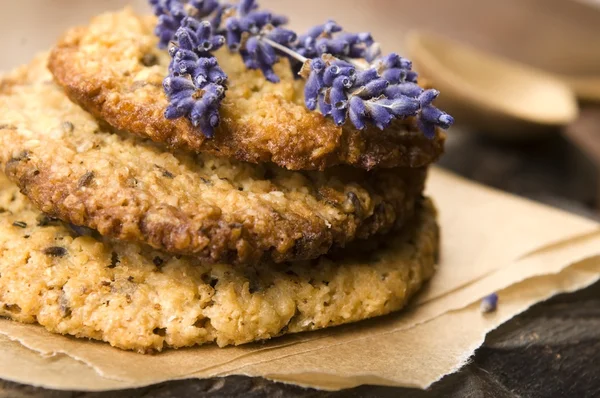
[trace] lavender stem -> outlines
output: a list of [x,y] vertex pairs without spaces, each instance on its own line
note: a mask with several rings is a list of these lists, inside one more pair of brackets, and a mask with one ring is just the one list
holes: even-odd
[[264,37],[260,39],[274,48],[294,58],[299,61],[299,62],[304,63],[309,59],[288,48],[268,38]]

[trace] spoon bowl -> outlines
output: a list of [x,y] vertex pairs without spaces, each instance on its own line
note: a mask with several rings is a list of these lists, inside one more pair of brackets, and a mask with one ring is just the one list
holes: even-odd
[[547,131],[556,131],[552,127],[562,126],[570,123],[578,117],[578,108],[576,96],[569,86],[553,76],[540,70],[492,55],[436,35],[420,32],[411,32],[407,37],[407,49],[417,71],[421,77],[432,84],[442,92],[435,105],[455,116],[457,125],[462,125],[481,132],[508,138],[529,137]]

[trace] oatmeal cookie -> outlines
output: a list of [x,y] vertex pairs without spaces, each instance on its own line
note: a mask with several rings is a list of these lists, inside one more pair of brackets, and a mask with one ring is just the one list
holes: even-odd
[[70,30],[52,51],[49,62],[49,67],[59,85],[63,87],[70,98],[115,129],[125,131],[163,143],[172,148],[212,154],[255,163],[271,162],[288,169],[324,169],[333,165],[347,164],[366,169],[381,167],[422,167],[436,160],[443,152],[444,134],[439,130],[434,139],[425,138],[412,119],[398,121],[384,132],[372,126],[363,131],[356,130],[348,124],[342,128],[335,125],[333,121],[317,112],[310,111],[304,106],[302,80],[295,81],[287,60],[283,59],[275,68],[282,81],[277,84],[268,83],[259,71],[248,71],[239,56],[223,50],[217,53],[219,63],[229,77],[229,87],[221,108],[221,124],[212,139],[208,139],[186,119],[166,120],[163,114],[169,102],[161,87],[170,59],[166,51],[158,49],[153,30],[156,22],[154,17],[139,17],[129,10],[118,13],[106,14],[96,17],[89,26]]
[[292,172],[271,164],[258,165],[210,155],[185,152],[170,153],[151,141],[122,133],[105,132],[92,116],[73,103],[54,82],[46,68],[44,56],[40,56],[29,66],[23,67],[0,80],[0,166],[28,198],[44,212],[70,223],[95,229],[103,235],[132,242],[144,243],[170,253],[197,256],[206,260],[240,264],[258,263],[264,260],[279,262],[314,258],[349,242],[400,227],[413,211],[415,201],[422,191],[426,174],[425,168],[380,169],[369,172],[348,166],[339,166],[322,171]]
[[415,218],[401,233],[386,238],[387,245],[374,256],[350,257],[333,261],[326,258],[315,260],[309,265],[303,263],[239,267],[223,264],[209,265],[191,257],[177,257],[134,244],[104,240],[87,234],[40,214],[5,176],[0,176],[0,315],[22,322],[40,324],[52,332],[105,341],[116,347],[147,353],[171,347],[183,347],[213,342],[221,346],[242,344],[286,334],[318,329],[361,320],[399,310],[433,273],[438,246],[438,233],[433,206],[428,200],[420,202]]

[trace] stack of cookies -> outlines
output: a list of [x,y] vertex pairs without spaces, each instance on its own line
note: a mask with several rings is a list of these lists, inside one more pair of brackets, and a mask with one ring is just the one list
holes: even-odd
[[296,79],[285,57],[274,66],[281,82],[268,82],[260,71],[247,69],[240,57],[222,48],[216,55],[228,78],[228,89],[220,110],[221,121],[213,137],[208,138],[188,119],[169,120],[163,115],[169,103],[162,86],[170,63],[169,51],[159,49],[153,32],[157,19],[125,11],[97,16],[89,26],[70,30],[53,49],[1,78],[0,92],[0,315],[22,322],[40,324],[51,332],[102,340],[122,349],[149,352],[214,342],[220,346],[240,344],[357,321],[399,310],[433,273],[439,244],[434,205],[422,195],[428,166],[442,154],[444,137],[439,130],[432,139],[419,132],[415,118],[399,119],[384,131],[370,125],[360,130],[347,123],[342,126],[303,105],[303,82]]

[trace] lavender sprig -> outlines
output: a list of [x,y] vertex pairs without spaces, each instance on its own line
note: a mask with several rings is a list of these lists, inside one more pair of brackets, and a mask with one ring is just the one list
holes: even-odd
[[181,25],[184,19],[189,16],[198,20],[202,20],[217,10],[221,5],[219,0],[191,0],[187,1],[179,0],[149,0],[155,14],[158,18],[158,23],[155,32],[159,39],[159,48],[167,48],[169,43],[173,38],[177,30]]
[[296,34],[292,31],[279,27],[287,22],[286,17],[276,16],[269,12],[258,10],[258,6],[255,0],[241,0],[239,4],[231,9],[231,15],[226,19],[225,28],[228,47],[233,51],[239,51],[248,69],[260,69],[267,80],[274,83],[279,82],[279,78],[273,70],[273,66],[278,62],[279,58],[274,48],[264,38],[287,47],[296,40]]
[[337,36],[336,33],[342,32],[343,28],[334,21],[330,20],[324,24],[313,27],[305,34],[299,37],[298,41],[293,48],[297,53],[307,58],[315,58],[327,54],[340,58],[363,59],[370,62],[380,55],[380,50],[379,46],[373,39],[370,33],[341,33]]
[[213,34],[211,23],[207,21],[200,22],[190,17],[185,17],[180,28],[176,32],[169,50],[172,59],[169,69],[169,74],[163,82],[163,87],[171,102],[165,112],[165,116],[168,120],[187,116],[195,127],[199,127],[205,136],[211,138],[214,134],[214,129],[218,126],[220,121],[219,112],[220,104],[225,95],[227,76],[219,66],[216,58],[210,54],[225,44],[225,40],[223,36]]
[[434,138],[436,126],[446,129],[453,124],[454,119],[431,104],[440,93],[436,90],[425,90],[416,84],[418,76],[412,69],[412,62],[394,53],[382,57],[378,45],[369,33],[344,33],[342,27],[332,20],[314,27],[299,37],[292,31],[282,27],[288,19],[259,9],[256,0],[241,0],[236,4],[221,4],[219,0],[149,0],[160,20],[155,33],[159,36],[159,45],[163,47],[172,42],[169,50],[172,58],[168,76],[164,84],[165,90],[171,101],[165,115],[169,119],[187,117],[210,138],[219,122],[218,110],[226,88],[226,76],[211,53],[226,43],[230,51],[239,52],[247,69],[260,69],[267,80],[274,82],[280,81],[273,68],[282,54],[290,59],[293,67],[306,79],[305,102],[309,110],[319,109],[325,116],[331,116],[336,124],[341,126],[349,119],[357,129],[364,129],[370,123],[381,129],[387,128],[394,119],[416,116],[418,126],[425,136]]

